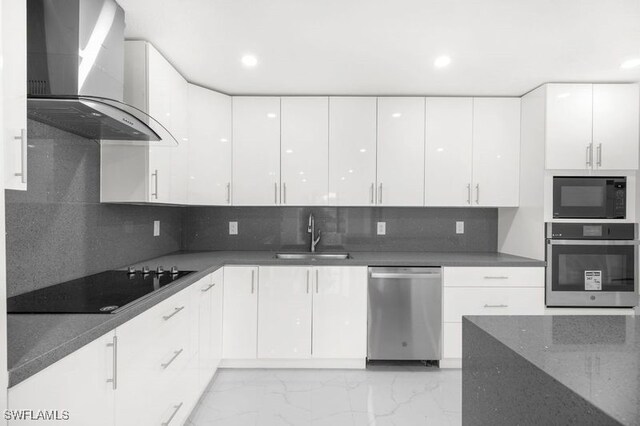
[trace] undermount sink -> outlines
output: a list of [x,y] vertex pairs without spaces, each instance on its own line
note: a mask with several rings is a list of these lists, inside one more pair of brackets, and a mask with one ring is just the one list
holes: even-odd
[[297,260],[345,260],[350,258],[349,253],[312,253],[276,253],[276,259]]

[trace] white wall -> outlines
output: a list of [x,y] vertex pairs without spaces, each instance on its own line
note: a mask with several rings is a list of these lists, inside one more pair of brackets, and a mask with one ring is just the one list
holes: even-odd
[[505,253],[528,257],[544,261],[545,254],[544,205],[545,172],[544,167],[545,143],[545,88],[541,87],[523,96],[521,103],[521,136],[520,159],[520,199],[519,208],[507,208],[499,209],[498,228],[498,250]]
[[[3,413],[7,406],[7,389],[8,385],[7,366],[7,348],[6,325],[6,282],[5,229],[5,208],[4,185],[4,179],[0,179],[0,417],[0,424],[5,424]],[[4,144],[0,142],[0,176],[4,176]],[[3,102],[0,102],[0,134],[4,134],[3,125],[3,115],[2,108]],[[2,80],[3,75],[2,58],[2,43],[0,43],[0,83]],[[2,25],[2,9],[0,6],[0,25]],[[2,99],[2,84],[0,84],[0,99]]]

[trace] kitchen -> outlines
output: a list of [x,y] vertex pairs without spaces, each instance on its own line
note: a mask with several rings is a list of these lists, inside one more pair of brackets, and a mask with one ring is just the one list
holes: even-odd
[[640,136],[640,3],[630,0],[614,4],[470,2],[294,2],[180,2],[173,0],[2,0],[2,158],[5,192],[0,215],[4,269],[0,282],[0,346],[3,419],[8,425],[63,423],[79,425],[333,424],[331,425],[640,424],[638,294],[638,169]]

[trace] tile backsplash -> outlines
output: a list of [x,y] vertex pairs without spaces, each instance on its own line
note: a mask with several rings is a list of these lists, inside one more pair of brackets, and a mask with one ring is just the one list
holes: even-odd
[[[185,210],[183,230],[183,248],[189,250],[308,250],[309,236],[307,229],[309,213],[313,212],[316,219],[316,230],[323,232],[317,250],[382,251],[453,251],[494,252],[497,248],[497,225],[498,213],[496,208],[414,208],[365,207],[191,207]],[[238,235],[229,235],[229,221],[238,221]],[[377,222],[386,222],[386,235],[377,235]],[[464,221],[465,234],[456,234],[456,221]]]
[[[100,204],[100,151],[98,143],[56,129],[33,121],[29,121],[28,158],[28,191],[5,190],[6,209],[8,296],[18,294],[172,252],[181,249],[183,207]],[[161,220],[161,235],[153,238],[153,220]]]

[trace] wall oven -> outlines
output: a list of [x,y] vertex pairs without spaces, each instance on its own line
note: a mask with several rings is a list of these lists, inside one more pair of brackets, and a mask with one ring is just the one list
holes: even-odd
[[553,219],[563,218],[588,219],[624,219],[626,215],[626,177],[577,177],[555,176],[553,180]]
[[638,252],[637,225],[629,223],[547,223],[546,257],[547,263],[546,288],[546,305],[552,307],[567,307],[571,306],[590,307],[635,307],[638,303]]

